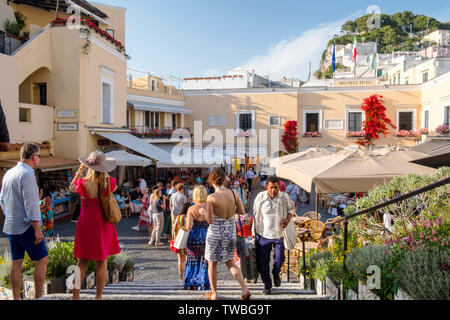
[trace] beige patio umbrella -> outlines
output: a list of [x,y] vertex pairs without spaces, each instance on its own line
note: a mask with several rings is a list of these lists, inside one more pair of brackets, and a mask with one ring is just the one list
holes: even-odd
[[423,154],[412,151],[390,151],[388,148],[371,152],[362,150],[346,150],[322,157],[288,162],[280,164],[277,168],[277,176],[290,180],[300,186],[311,194],[313,181],[315,185],[316,197],[320,194],[356,192],[368,192],[376,186],[388,184],[392,178],[399,176],[403,176],[412,173],[423,175],[431,175],[435,174],[436,170],[431,168],[411,163],[409,161],[422,158]]
[[290,163],[290,162],[309,159],[322,157],[325,156],[330,155],[336,153],[324,148],[313,147],[308,149],[304,151],[278,158],[271,159],[270,162],[270,167],[275,168],[279,167],[282,164]]

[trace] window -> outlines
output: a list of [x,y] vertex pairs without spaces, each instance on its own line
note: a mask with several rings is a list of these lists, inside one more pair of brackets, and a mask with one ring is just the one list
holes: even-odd
[[47,105],[47,84],[43,83],[45,84],[39,84],[39,87],[40,105]]
[[126,116],[126,120],[127,126],[129,129],[131,125],[130,122],[130,109],[127,109]]
[[428,72],[424,72],[422,75],[423,79],[423,83],[426,83],[428,80]]
[[308,113],[306,116],[306,131],[309,132],[314,132],[319,130],[319,114],[317,113]]
[[405,84],[408,85],[409,83],[409,78],[406,78],[405,80]]
[[269,116],[269,126],[281,126],[281,117],[279,116]]
[[448,126],[450,125],[450,106],[445,106],[444,109],[444,124]]
[[400,84],[400,73],[398,73],[397,76],[397,84]]
[[303,133],[307,132],[311,132],[322,131],[322,110],[304,110],[303,113]]
[[156,91],[157,85],[156,80],[151,80],[151,91]]
[[31,123],[31,109],[27,108],[19,108],[19,122],[22,122]]
[[414,112],[399,112],[399,130],[414,130],[413,119]]
[[347,124],[348,122],[347,128],[348,132],[357,132],[362,131],[362,128],[363,116],[362,112],[348,112],[347,119]]
[[250,112],[248,113],[239,113],[238,116],[238,129],[242,130],[245,132],[251,129],[253,129],[252,122],[252,113]]
[[106,29],[106,32],[111,36],[114,38],[114,30],[112,29]]
[[377,72],[377,77],[382,77],[383,75],[383,69],[378,69]]
[[160,124],[160,114],[159,112],[155,112],[155,124],[154,128],[159,128]]
[[424,111],[424,123],[423,127],[429,129],[429,110],[425,110],[427,111]]
[[144,126],[148,128],[149,127],[151,127],[151,121],[150,123],[151,117],[151,112],[149,111],[145,111],[144,120]]
[[113,124],[113,82],[111,79],[107,78],[102,78],[101,89],[101,112],[102,114],[101,119],[103,124]]
[[176,114],[172,114],[172,128],[175,129],[177,128],[176,118]]

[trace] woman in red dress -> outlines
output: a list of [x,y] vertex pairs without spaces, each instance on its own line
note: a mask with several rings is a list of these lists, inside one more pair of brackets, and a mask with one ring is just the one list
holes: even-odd
[[[106,283],[107,267],[107,256],[119,254],[121,251],[115,226],[107,221],[103,213],[99,194],[108,195],[107,184],[109,178],[110,185],[110,191],[114,192],[116,188],[116,180],[110,177],[107,173],[113,171],[117,165],[115,159],[107,159],[103,152],[95,151],[86,159],[79,159],[81,165],[70,187],[70,191],[79,193],[81,198],[81,212],[76,229],[74,251],[74,257],[78,259],[77,267],[79,268],[79,283],[75,283],[73,291],[73,300],[79,300],[80,296],[80,287],[84,280],[85,272],[90,260],[95,260],[97,265],[96,274],[96,299],[101,301],[104,287]],[[87,169],[89,169],[85,178],[82,178]]]

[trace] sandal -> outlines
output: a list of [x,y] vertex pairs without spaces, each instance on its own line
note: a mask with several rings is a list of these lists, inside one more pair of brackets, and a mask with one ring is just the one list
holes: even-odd
[[251,294],[251,292],[249,292],[245,295],[242,295],[242,300],[250,300]]
[[217,297],[214,299],[212,299],[212,297],[213,293],[211,292],[209,292],[205,294],[205,298],[208,300],[212,301],[215,300],[219,300],[219,298]]

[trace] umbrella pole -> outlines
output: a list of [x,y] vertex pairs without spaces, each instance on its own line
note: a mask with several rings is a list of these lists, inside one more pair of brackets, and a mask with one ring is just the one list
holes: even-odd
[[319,210],[319,195],[320,194],[316,193],[316,211],[318,214]]

